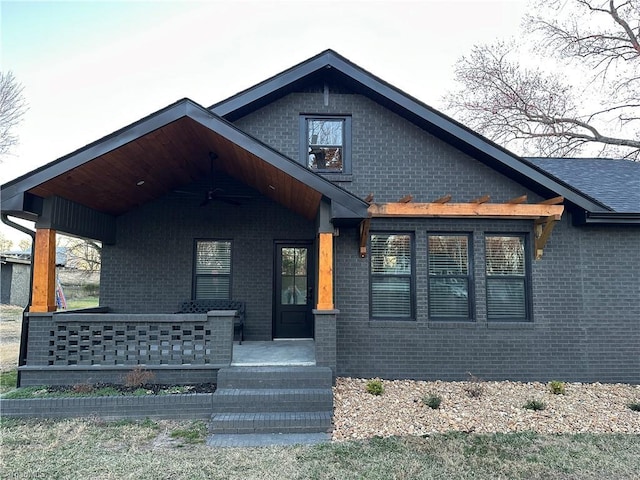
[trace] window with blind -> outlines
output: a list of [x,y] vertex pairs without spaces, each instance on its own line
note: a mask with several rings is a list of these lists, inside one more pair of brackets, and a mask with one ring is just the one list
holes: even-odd
[[231,241],[209,240],[196,240],[195,247],[193,295],[195,300],[208,299],[231,299]]
[[428,297],[429,315],[430,319],[455,320],[467,320],[471,318],[470,296],[470,274],[469,235],[428,235],[428,261],[429,289]]
[[487,320],[524,321],[528,320],[528,283],[525,235],[486,235],[485,240],[485,245],[487,305]]
[[383,319],[413,319],[413,293],[414,289],[412,247],[412,236],[408,234],[370,234],[370,306],[372,318]]

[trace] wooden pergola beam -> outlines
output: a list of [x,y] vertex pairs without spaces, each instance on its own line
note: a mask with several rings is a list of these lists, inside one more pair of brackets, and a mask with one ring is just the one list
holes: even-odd
[[370,204],[368,211],[370,217],[433,217],[456,218],[500,218],[523,219],[538,219],[542,217],[552,217],[559,221],[564,210],[564,206],[558,205],[511,203],[500,204],[482,203],[387,203],[385,204]]
[[446,195],[435,200],[431,203],[441,204],[444,204],[449,202],[451,200],[452,196],[449,194]]
[[473,199],[470,203],[485,203],[489,202],[490,198],[490,196],[488,195],[484,195],[484,196]]
[[564,197],[562,196],[558,196],[550,199],[544,200],[540,202],[539,203],[539,204],[552,205],[562,204],[564,201]]
[[37,228],[36,231],[34,247],[34,257],[32,260],[33,276],[32,299],[30,310],[32,312],[51,312],[56,310],[55,285],[56,235],[56,230]]
[[518,197],[513,198],[507,201],[508,204],[522,204],[527,202],[527,196],[526,194]]

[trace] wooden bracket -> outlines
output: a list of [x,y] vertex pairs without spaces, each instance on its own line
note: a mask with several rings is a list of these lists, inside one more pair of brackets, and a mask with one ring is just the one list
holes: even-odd
[[360,257],[365,258],[367,254],[367,245],[371,219],[369,218],[363,220],[360,224],[360,230],[359,249]]
[[539,261],[542,257],[544,248],[550,236],[556,221],[555,216],[551,216],[539,219],[535,221],[535,259]]

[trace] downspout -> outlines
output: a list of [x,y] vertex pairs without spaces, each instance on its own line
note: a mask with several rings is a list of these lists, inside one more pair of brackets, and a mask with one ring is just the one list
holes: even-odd
[[[33,264],[35,241],[35,232],[23,226],[12,221],[8,218],[8,214],[3,213],[1,216],[1,221],[8,226],[16,229],[28,235],[32,238],[31,247],[31,264],[29,282],[29,293],[27,305],[25,307],[22,314],[22,324],[20,344],[19,350],[18,367],[26,365],[29,322],[27,313],[32,301],[33,277],[34,273]],[[21,373],[18,368],[17,377],[17,387],[21,387]]]

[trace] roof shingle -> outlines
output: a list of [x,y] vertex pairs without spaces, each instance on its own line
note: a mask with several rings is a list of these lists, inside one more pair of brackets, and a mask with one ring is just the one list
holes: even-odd
[[584,158],[545,158],[535,157],[528,160],[558,179],[580,190],[585,194],[606,205],[616,212],[621,213],[640,213],[640,163],[622,159]]

